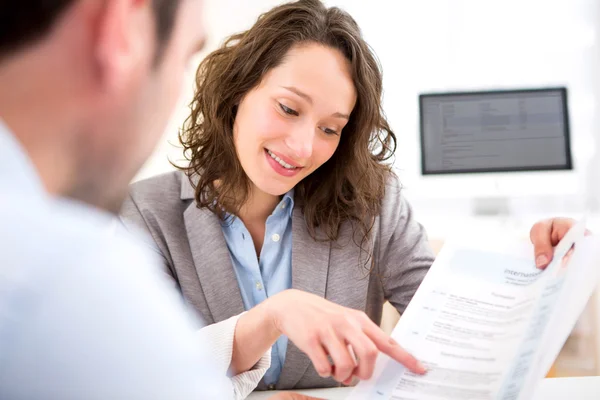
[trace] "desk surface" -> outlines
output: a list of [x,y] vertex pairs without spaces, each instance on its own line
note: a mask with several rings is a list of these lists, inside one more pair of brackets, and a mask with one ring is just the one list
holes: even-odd
[[[545,379],[541,384],[535,396],[534,400],[563,400],[567,399],[588,400],[598,400],[600,391],[600,377],[584,377],[580,378],[561,378]],[[298,391],[299,393],[330,400],[342,400],[346,398],[350,392],[352,388],[336,388],[334,389],[321,389]],[[249,400],[264,400],[268,399],[278,392],[270,391],[268,392],[256,392],[249,396]]]

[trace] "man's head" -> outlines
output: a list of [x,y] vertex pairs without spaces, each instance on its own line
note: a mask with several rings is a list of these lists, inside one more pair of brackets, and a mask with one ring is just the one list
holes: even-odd
[[204,38],[200,0],[20,0],[5,2],[0,8],[0,116],[21,142],[33,161],[47,189],[52,193],[76,198],[113,211],[119,208],[129,182],[150,154],[162,132],[180,93],[185,68],[191,56],[199,50]]

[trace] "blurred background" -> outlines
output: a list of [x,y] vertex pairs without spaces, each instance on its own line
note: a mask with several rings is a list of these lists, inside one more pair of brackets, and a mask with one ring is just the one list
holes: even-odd
[[[600,0],[331,0],[324,3],[344,8],[357,20],[367,41],[380,59],[384,74],[384,108],[399,142],[393,166],[405,185],[405,193],[428,232],[434,248],[439,249],[446,238],[456,235],[504,231],[526,237],[530,225],[540,218],[562,215],[578,218],[587,214],[591,230],[600,232],[600,26]],[[573,163],[572,170],[424,175],[421,166],[419,95],[423,93],[554,87],[567,87],[571,151]],[[228,35],[249,28],[260,14],[283,1],[273,0],[204,0],[206,13],[197,17],[207,25],[208,45],[190,67],[180,104],[156,152],[136,178],[140,179],[171,170],[170,161],[184,163],[176,135],[186,116],[193,89],[195,67],[202,58],[221,44]],[[549,375],[554,376],[600,375],[600,296],[595,294]],[[383,329],[390,330],[398,317],[388,309]]]

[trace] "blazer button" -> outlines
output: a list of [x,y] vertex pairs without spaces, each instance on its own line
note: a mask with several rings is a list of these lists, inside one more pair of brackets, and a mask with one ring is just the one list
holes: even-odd
[[267,390],[274,390],[276,389],[276,385],[274,384],[269,384],[267,388],[269,389]]

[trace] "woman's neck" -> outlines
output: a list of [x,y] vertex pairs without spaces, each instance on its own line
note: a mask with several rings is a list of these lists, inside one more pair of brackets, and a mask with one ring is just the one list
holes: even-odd
[[273,212],[280,200],[279,196],[275,196],[262,191],[253,185],[247,200],[241,208],[239,212],[239,217],[246,223],[266,222],[266,220]]

